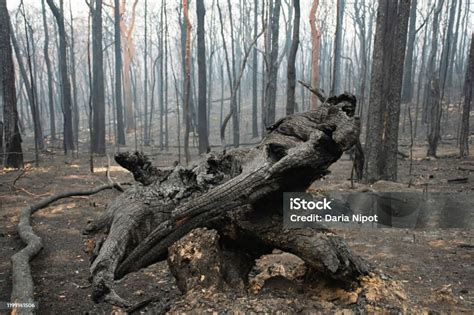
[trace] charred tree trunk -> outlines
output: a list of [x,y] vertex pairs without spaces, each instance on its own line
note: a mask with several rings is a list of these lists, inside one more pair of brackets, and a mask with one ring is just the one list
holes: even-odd
[[116,145],[125,145],[125,137],[124,124],[123,113],[122,90],[122,62],[121,41],[120,20],[121,22],[120,5],[119,0],[114,0],[114,38],[115,70],[115,92],[116,110],[117,128],[117,132]]
[[191,34],[192,26],[189,18],[188,7],[188,0],[183,0],[183,13],[186,33],[185,36],[184,66],[183,64],[184,72],[184,85],[183,89],[184,101],[184,113],[185,127],[184,142],[184,146],[186,165],[190,162],[189,141],[189,137],[191,120],[190,109],[191,87],[191,63],[190,65]]
[[93,5],[92,20],[92,28],[93,32],[92,49],[93,56],[92,71],[93,76],[92,91],[93,124],[92,125],[93,130],[92,147],[92,152],[99,154],[105,154],[106,150],[105,141],[105,101],[104,78],[102,32],[102,0],[95,0]]
[[277,77],[278,71],[278,53],[279,29],[280,25],[279,22],[280,16],[281,0],[275,0],[273,7],[268,13],[268,17],[270,22],[269,37],[270,49],[267,57],[267,74],[264,101],[265,99],[265,114],[264,116],[265,120],[264,127],[267,128],[275,122],[276,112],[275,108],[276,104]]
[[401,99],[403,103],[407,104],[411,102],[413,91],[413,87],[414,83],[412,79],[412,74],[414,71],[413,58],[414,60],[414,48],[416,36],[416,18],[417,4],[417,0],[413,0],[410,11],[409,24],[409,31],[405,62],[404,64],[403,79],[402,95]]
[[300,4],[299,0],[294,0],[293,3],[295,12],[293,28],[293,37],[289,55],[288,59],[287,72],[287,80],[288,78],[287,87],[287,95],[286,114],[289,115],[293,114],[295,110],[295,98],[296,76],[296,69],[295,65],[296,61],[296,55],[298,50],[299,42],[300,11]]
[[341,75],[342,73],[341,64],[343,44],[342,38],[343,26],[343,18],[344,14],[345,0],[337,0],[337,20],[335,37],[334,44],[334,51],[333,74],[332,79],[331,90],[330,95],[334,95],[338,93],[341,86]]
[[283,191],[304,191],[312,182],[327,172],[327,168],[339,158],[343,151],[355,145],[359,132],[359,120],[354,117],[355,97],[346,94],[330,99],[315,110],[285,117],[269,127],[267,134],[259,145],[250,149],[236,149],[222,153],[212,153],[196,165],[188,168],[179,165],[169,169],[156,169],[146,157],[139,153],[119,153],[115,159],[123,167],[129,170],[140,184],[135,185],[111,203],[105,213],[85,229],[86,234],[106,229],[110,232],[92,261],[91,271],[93,286],[93,299],[97,301],[104,300],[123,305],[128,304],[113,292],[113,281],[167,257],[167,248],[193,229],[199,227],[212,227],[236,244],[240,244],[248,252],[262,253],[275,247],[291,252],[305,260],[309,266],[335,279],[350,282],[368,271],[367,265],[348,250],[341,239],[324,230],[301,229],[297,232],[282,229],[281,206],[281,196]]
[[46,0],[56,20],[58,26],[59,40],[59,64],[61,79],[61,92],[64,123],[63,131],[64,137],[64,150],[66,154],[74,150],[74,142],[72,118],[72,106],[71,87],[68,73],[67,58],[67,47],[66,34],[64,20],[64,14],[62,8],[62,0],[60,0],[60,9],[55,5],[54,0]]
[[471,105],[473,93],[474,75],[474,32],[471,37],[470,53],[469,54],[468,65],[465,78],[464,89],[464,102],[461,122],[460,141],[460,157],[469,156],[469,142],[470,126],[469,122],[470,116]]
[[[79,107],[77,99],[77,90],[76,69],[75,46],[75,42],[73,22],[72,9],[70,5],[70,30],[71,34],[70,39],[70,66],[71,70],[70,74],[71,78],[72,98],[73,120],[73,132],[76,149],[79,145],[79,138],[80,120]],[[105,123],[104,128],[105,130]]]
[[[311,30],[311,41],[312,45],[311,58],[311,86],[315,88],[319,87],[319,69],[320,49],[321,33],[319,28],[316,23],[316,12],[319,4],[319,0],[313,0],[313,1],[310,13],[310,19],[309,19]],[[315,94],[311,94],[311,108],[315,109],[317,105],[317,97]]]
[[429,54],[426,72],[426,79],[425,84],[423,101],[422,122],[427,125],[428,121],[431,103],[429,102],[431,89],[430,86],[432,81],[435,75],[436,57],[438,48],[438,44],[439,28],[441,11],[443,7],[444,0],[438,0],[434,11],[432,31],[431,46],[430,54]]
[[376,31],[374,43],[374,52],[371,82],[371,94],[370,98],[366,142],[366,164],[364,168],[366,181],[373,182],[381,179],[390,180],[397,180],[398,133],[400,110],[400,102],[405,54],[409,12],[410,8],[410,0],[391,1],[387,0],[379,0]]
[[1,124],[3,134],[5,141],[5,152],[4,165],[8,167],[20,168],[23,167],[23,156],[21,144],[22,140],[18,125],[18,118],[16,94],[15,81],[15,74],[12,53],[12,48],[10,42],[10,19],[6,3],[6,0],[0,0],[0,86],[2,89],[2,94],[3,116],[4,124]]
[[[255,46],[253,50],[252,65],[252,137],[255,138],[259,136],[258,127],[258,82],[257,78],[258,70],[258,50]],[[253,28],[254,26],[253,32],[255,38],[257,36],[258,18],[258,0],[254,0],[254,19]]]
[[208,128],[206,102],[207,86],[206,63],[205,34],[205,9],[203,0],[197,0],[196,3],[197,25],[197,36],[198,80],[198,123],[199,145],[199,154],[204,153],[209,151]]
[[48,81],[48,101],[49,105],[50,125],[50,130],[51,140],[56,140],[56,133],[55,112],[53,92],[53,79],[52,74],[51,61],[49,57],[49,34],[47,21],[46,14],[45,0],[42,0],[42,10],[44,33],[44,55],[46,66]]
[[[33,126],[35,141],[35,148],[39,149],[43,149],[44,144],[42,140],[42,132],[40,124],[39,112],[37,106],[35,95],[35,83],[32,77],[31,71],[29,77],[22,57],[18,41],[12,29],[12,25],[10,25],[10,34],[11,42],[13,46],[18,64],[19,71],[25,85],[26,93],[30,107],[31,116],[33,121]],[[29,49],[28,48],[27,57],[28,65],[30,65]],[[29,46],[29,39],[27,34],[26,38],[27,46]],[[26,28],[25,29],[25,33],[27,33]],[[29,71],[31,68],[29,66]]]

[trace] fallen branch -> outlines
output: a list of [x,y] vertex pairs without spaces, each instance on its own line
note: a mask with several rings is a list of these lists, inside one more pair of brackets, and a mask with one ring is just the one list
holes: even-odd
[[[11,303],[34,303],[33,292],[34,288],[29,261],[43,248],[41,238],[35,234],[32,228],[30,219],[32,214],[37,211],[60,199],[75,196],[81,196],[92,195],[106,189],[118,188],[119,186],[115,183],[108,183],[91,189],[63,192],[53,195],[25,208],[21,212],[18,227],[18,231],[21,239],[27,245],[22,249],[11,257],[12,269],[12,286]],[[17,314],[33,314],[33,309],[16,309]]]
[[314,88],[309,84],[301,80],[298,80],[299,83],[309,90],[309,91],[317,96],[321,103],[325,103],[327,99],[327,97],[325,94],[324,90],[319,88]]
[[449,179],[448,178],[447,183],[466,183],[470,180],[469,179],[468,177],[459,177],[461,178],[455,178]]

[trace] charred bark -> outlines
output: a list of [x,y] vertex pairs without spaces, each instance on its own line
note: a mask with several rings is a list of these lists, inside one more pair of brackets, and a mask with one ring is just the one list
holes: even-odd
[[[4,135],[5,143],[5,152],[4,165],[8,167],[21,168],[23,167],[22,139],[18,125],[19,121],[18,117],[16,93],[15,82],[15,74],[12,53],[12,48],[10,44],[11,33],[10,24],[10,19],[5,1],[0,1],[0,79],[1,97],[3,109],[3,116],[4,124],[0,122],[0,150],[3,146],[2,141]],[[1,149],[2,158],[4,153]]]
[[115,158],[120,165],[132,172],[136,180],[140,182],[129,189],[112,202],[102,216],[86,228],[85,233],[93,233],[106,228],[109,232],[91,266],[91,275],[93,286],[92,298],[96,301],[104,300],[123,306],[128,304],[113,292],[113,283],[127,274],[167,258],[169,247],[192,230],[201,227],[208,227],[217,230],[225,241],[238,247],[243,252],[256,257],[276,247],[295,254],[301,258],[311,267],[335,279],[350,282],[368,271],[368,266],[348,250],[343,241],[327,230],[313,230],[309,229],[287,230],[282,228],[282,191],[305,191],[312,182],[326,174],[329,166],[340,158],[342,152],[355,145],[359,135],[359,119],[354,117],[355,99],[353,95],[344,94],[329,99],[315,110],[285,117],[269,127],[266,135],[260,144],[250,149],[236,149],[221,153],[211,153],[202,161],[191,167],[185,168],[179,165],[172,168],[160,170],[152,166],[149,160],[141,154],[120,153]]

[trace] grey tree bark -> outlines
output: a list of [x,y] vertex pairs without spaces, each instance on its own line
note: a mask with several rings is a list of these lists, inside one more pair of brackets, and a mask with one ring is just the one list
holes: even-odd
[[188,7],[188,0],[183,0],[182,4],[183,8],[184,24],[185,22],[184,62],[183,66],[184,72],[184,85],[183,89],[184,101],[184,119],[185,127],[184,142],[184,146],[186,165],[190,162],[189,143],[189,137],[191,118],[190,111],[191,89],[191,66],[190,62],[191,30],[192,28],[189,16]]
[[109,231],[107,238],[100,242],[94,255],[91,270],[93,289],[92,296],[95,301],[107,301],[124,306],[129,304],[118,296],[113,288],[115,280],[160,260],[166,259],[168,247],[196,227],[211,227],[242,245],[247,253],[257,250],[260,254],[268,248],[280,248],[300,256],[311,267],[335,279],[352,282],[369,270],[366,264],[350,252],[342,240],[325,231],[306,229],[287,231],[281,228],[282,191],[304,191],[312,182],[327,172],[327,168],[341,156],[343,151],[348,149],[356,143],[360,128],[358,119],[353,117],[355,110],[355,97],[345,94],[329,99],[315,110],[285,117],[271,126],[261,143],[254,148],[230,150],[222,153],[211,153],[194,167],[186,168],[179,165],[168,169],[157,169],[141,152],[116,154],[115,160],[123,167],[129,170],[140,184],[135,185],[109,204],[105,213],[86,228],[85,233],[90,234],[105,229]]
[[5,141],[4,145],[5,149],[4,165],[8,167],[19,168],[23,167],[23,156],[21,144],[22,140],[18,125],[18,119],[17,104],[15,82],[15,75],[10,37],[10,19],[6,3],[6,0],[0,0],[0,86],[2,90],[3,117],[4,123],[2,124],[3,134]]
[[279,30],[280,26],[279,22],[280,16],[281,0],[275,0],[272,9],[268,11],[270,24],[269,35],[268,33],[269,38],[270,48],[269,55],[266,56],[267,60],[267,74],[264,99],[265,103],[264,127],[268,127],[274,123],[276,115],[275,109],[276,103],[276,98],[278,67],[278,52]]
[[379,5],[377,11],[377,21],[374,45],[374,51],[371,81],[371,92],[368,113],[366,144],[366,155],[364,171],[364,179],[370,183],[381,179],[388,180],[397,180],[398,133],[400,110],[400,102],[403,72],[403,67],[405,56],[410,0],[391,1],[387,0],[379,0]]
[[424,115],[425,123],[427,123],[427,135],[428,145],[427,156],[436,156],[437,147],[440,135],[441,105],[441,95],[440,90],[443,86],[440,86],[441,68],[436,72],[436,58],[438,49],[439,23],[440,23],[439,19],[443,6],[444,0],[439,0],[436,7],[433,22],[432,45],[427,67],[427,80],[425,88],[424,111]]
[[[33,75],[30,71],[30,77],[28,74],[23,60],[18,41],[16,37],[11,24],[10,25],[10,35],[11,43],[14,49],[20,72],[21,77],[24,83],[24,87],[25,87],[33,123],[34,136],[35,142],[35,148],[39,149],[43,149],[44,145],[42,134],[42,130],[40,122],[39,112],[38,110],[35,89],[35,83],[33,79]],[[31,63],[31,57],[29,53],[29,40],[27,35],[26,39],[28,47],[27,52],[27,57],[28,67]],[[26,33],[28,33],[25,26]],[[30,66],[28,70],[31,70]]]
[[466,72],[464,87],[464,99],[462,115],[461,121],[460,140],[460,156],[462,157],[469,156],[469,146],[470,124],[469,125],[471,105],[473,95],[474,87],[474,32],[471,37],[470,51],[468,59],[468,66]]
[[417,0],[413,0],[410,11],[409,24],[409,33],[408,37],[407,50],[404,66],[403,76],[402,99],[402,103],[409,104],[411,101],[413,93],[413,89],[414,83],[412,79],[413,78],[412,73],[415,71],[416,63],[413,65],[415,38],[416,40],[416,24]]
[[46,0],[55,18],[58,27],[59,41],[59,64],[61,79],[61,94],[64,122],[63,133],[64,137],[63,142],[65,155],[74,150],[74,142],[72,118],[72,102],[70,81],[69,79],[67,61],[67,45],[64,18],[64,14],[62,8],[62,0],[60,0],[60,8],[57,7],[53,0]]
[[335,95],[340,92],[341,84],[341,74],[342,76],[341,67],[341,52],[343,48],[342,46],[343,44],[342,40],[344,9],[345,11],[345,0],[337,0],[337,14],[336,29],[334,43],[334,57],[333,68],[332,83],[331,88],[330,95]]
[[143,80],[144,89],[144,138],[143,140],[146,147],[150,144],[150,134],[149,129],[151,129],[150,124],[151,126],[151,119],[149,125],[148,114],[148,2],[149,1],[145,0],[144,5],[144,53],[143,57],[144,63],[144,82]]
[[47,73],[48,83],[47,81],[48,87],[48,101],[49,105],[50,125],[50,130],[51,140],[56,140],[56,131],[55,112],[53,92],[53,79],[52,72],[51,61],[49,57],[49,34],[46,13],[45,0],[42,0],[42,13],[44,33],[44,55]]
[[196,3],[197,27],[197,44],[198,78],[198,123],[199,145],[199,154],[210,151],[208,135],[207,110],[207,102],[206,104],[207,91],[206,56],[205,37],[205,9],[203,0],[197,0]]
[[80,114],[78,102],[77,97],[77,89],[76,68],[75,47],[74,24],[72,12],[72,8],[73,7],[69,6],[70,12],[70,35],[69,39],[70,45],[70,69],[71,83],[73,119],[73,128],[74,142],[77,148],[79,146],[79,142]]
[[93,126],[92,150],[94,153],[101,154],[106,154],[105,137],[105,100],[104,77],[103,55],[102,32],[102,0],[95,0],[93,5],[91,3],[92,15],[92,25],[93,35],[92,46],[93,58],[92,71],[93,75],[92,92],[93,121],[92,128]]
[[123,110],[122,87],[122,55],[120,23],[121,18],[120,9],[120,0],[114,0],[114,42],[115,64],[115,90],[116,110],[117,128],[117,132],[116,145],[125,145],[124,115]]
[[300,14],[300,0],[293,0],[294,12],[294,18],[292,40],[290,51],[288,58],[287,67],[287,95],[286,114],[289,115],[293,114],[295,110],[295,98],[296,76],[296,55],[298,50],[299,42]]
[[[253,50],[252,65],[252,137],[255,138],[259,136],[258,127],[258,84],[258,50],[256,46]],[[254,14],[253,33],[255,38],[257,36],[258,18],[258,0],[254,0]]]
[[438,45],[439,27],[441,11],[443,7],[444,0],[437,0],[436,5],[434,11],[432,27],[431,50],[428,59],[426,71],[426,78],[425,82],[423,102],[422,121],[424,124],[428,124],[428,120],[431,103],[429,102],[431,81],[432,81],[435,74],[436,60]]

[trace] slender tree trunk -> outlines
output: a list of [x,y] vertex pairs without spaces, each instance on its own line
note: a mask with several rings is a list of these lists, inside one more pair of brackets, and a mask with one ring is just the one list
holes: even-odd
[[114,48],[115,58],[115,92],[116,106],[117,128],[117,132],[116,145],[125,145],[125,137],[123,113],[122,90],[122,55],[120,23],[121,19],[120,6],[119,0],[114,0],[114,42],[115,50]]
[[[31,71],[31,67],[29,67],[30,73],[30,77],[29,77],[23,61],[22,56],[19,45],[11,24],[10,25],[10,36],[12,45],[16,55],[21,77],[25,85],[26,93],[30,107],[31,116],[33,121],[33,125],[35,144],[35,148],[42,149],[44,145],[42,139],[42,131],[40,123],[39,113],[35,96],[35,90],[34,92],[35,84]],[[29,40],[27,35],[26,39],[27,43],[27,57],[28,65],[31,65],[31,57],[29,53]],[[25,32],[28,33],[25,26]]]
[[92,48],[93,56],[92,71],[93,75],[92,82],[92,104],[93,110],[92,114],[93,118],[93,127],[92,149],[94,153],[101,154],[106,154],[105,139],[105,101],[104,76],[102,34],[102,0],[95,0],[92,14],[92,27],[93,33]]
[[57,22],[59,38],[59,65],[61,77],[61,88],[62,104],[64,120],[63,135],[64,133],[64,150],[66,154],[74,150],[74,142],[72,118],[72,106],[71,87],[68,74],[67,61],[67,45],[64,21],[64,15],[62,3],[63,0],[60,0],[60,9],[54,4],[54,0],[46,0]]
[[[165,150],[168,151],[169,144],[168,113],[168,49],[169,45],[168,38],[169,40],[168,25],[166,5],[166,2],[163,3],[164,9],[163,7],[165,22],[165,33],[164,35],[165,39],[164,44],[165,48],[164,63],[164,88],[165,114]],[[179,109],[177,113],[179,120]]]
[[441,137],[441,126],[442,108],[445,92],[446,81],[450,51],[452,43],[452,35],[455,16],[456,0],[453,0],[450,7],[450,12],[445,33],[445,39],[441,55],[439,74],[439,80],[434,73],[431,86],[432,90],[431,108],[429,112],[428,133],[428,149],[427,156],[436,156],[438,144]]
[[[311,42],[312,46],[311,55],[311,86],[316,89],[319,85],[319,67],[320,51],[321,37],[321,33],[316,21],[316,17],[317,9],[319,5],[319,0],[313,0],[310,12],[309,23],[310,21],[311,35]],[[317,107],[318,97],[312,92],[310,96],[311,108],[314,109]]]
[[271,126],[275,121],[276,113],[275,109],[276,103],[277,81],[278,69],[278,57],[279,25],[281,2],[281,0],[275,0],[274,2],[273,9],[268,12],[271,23],[270,34],[270,52],[268,57],[268,65],[266,85],[265,102],[266,115],[265,127]]
[[470,51],[468,59],[468,66],[466,72],[464,87],[464,101],[462,115],[461,123],[460,140],[460,156],[462,157],[469,156],[469,144],[470,126],[469,122],[470,116],[471,105],[473,93],[474,77],[474,32],[471,37]]
[[206,63],[205,34],[205,9],[203,0],[196,0],[197,30],[197,44],[198,78],[198,123],[199,145],[199,154],[208,152],[210,148],[209,145],[207,125],[207,106],[206,102],[207,86]]
[[185,40],[185,46],[184,79],[184,110],[185,124],[184,145],[185,157],[187,166],[190,161],[189,143],[190,121],[190,107],[191,85],[191,67],[190,60],[191,38],[191,33],[192,27],[188,11],[188,0],[183,0],[183,12],[185,24],[186,33]]
[[[258,50],[255,46],[253,50],[252,65],[252,137],[255,138],[259,136],[258,127],[258,67]],[[257,34],[258,20],[258,8],[259,4],[258,0],[254,0],[254,19],[253,28],[254,38]]]
[[53,79],[52,74],[51,61],[49,57],[49,34],[47,21],[46,14],[45,0],[42,0],[42,13],[44,33],[44,55],[46,66],[48,82],[47,81],[48,87],[48,97],[50,120],[50,133],[52,141],[56,140],[56,134],[55,113],[53,91]]
[[164,72],[165,72],[163,68],[164,64],[164,60],[163,56],[164,52],[164,36],[165,38],[164,30],[163,13],[164,7],[162,6],[160,14],[160,21],[159,44],[159,53],[161,56],[159,62],[159,96],[160,118],[160,138],[159,140],[160,150],[164,150],[164,134],[165,130],[164,125]]
[[[122,39],[124,40],[123,55],[123,76],[124,96],[126,128],[127,133],[131,133],[136,131],[136,127],[135,120],[136,120],[134,107],[130,74],[130,70],[133,58],[135,54],[135,46],[133,40],[133,34],[135,26],[136,8],[138,0],[135,0],[132,6],[131,21],[127,27],[123,18],[120,19],[120,27]],[[126,0],[122,0],[120,7],[120,14],[123,15],[125,10]]]
[[337,20],[335,37],[334,44],[334,51],[333,74],[333,78],[332,82],[330,95],[334,95],[338,94],[341,87],[341,74],[342,76],[341,69],[341,52],[343,48],[342,45],[343,19],[345,7],[345,0],[337,0]]
[[409,31],[405,62],[404,67],[403,77],[402,98],[402,103],[408,104],[412,99],[413,89],[412,72],[414,72],[413,57],[414,59],[414,47],[416,36],[416,22],[417,0],[412,0],[412,4],[410,10]]
[[406,45],[410,0],[393,1],[389,0],[379,0],[377,12],[377,21],[375,37],[371,84],[371,90],[366,141],[365,181],[372,182],[382,179],[395,181],[397,177],[398,134],[400,111],[400,102]]
[[434,11],[432,31],[431,46],[430,54],[428,58],[428,62],[427,66],[424,92],[423,103],[422,122],[426,124],[428,121],[429,114],[430,109],[429,108],[431,105],[429,101],[431,88],[431,83],[435,74],[435,70],[436,58],[438,47],[438,42],[440,17],[441,11],[443,7],[444,0],[438,0]]
[[72,98],[73,120],[73,131],[75,144],[78,149],[79,143],[79,129],[80,119],[79,108],[77,100],[77,89],[76,70],[75,47],[75,42],[73,22],[72,11],[71,4],[70,6],[70,27],[71,31],[70,44],[70,62],[71,72],[70,70],[72,89]]
[[294,11],[293,36],[290,51],[288,58],[287,73],[287,80],[288,78],[287,87],[287,94],[286,115],[290,115],[294,113],[295,109],[295,97],[296,75],[296,69],[295,65],[296,61],[296,56],[299,44],[299,38],[300,16],[300,0],[293,0]]
[[[148,4],[147,0],[145,0],[144,5],[144,84],[144,141],[144,145],[148,147],[150,143],[149,134],[149,128],[151,128],[148,123],[148,21],[147,17],[148,11]],[[150,124],[151,126],[151,121]]]
[[455,63],[455,58],[456,52],[458,48],[458,44],[459,34],[460,24],[462,13],[462,0],[458,0],[460,1],[457,1],[457,18],[455,30],[453,38],[452,48],[450,50],[450,55],[448,65],[448,69],[446,87],[453,87],[453,75]]
[[0,88],[2,88],[2,93],[0,93],[2,97],[3,113],[4,124],[0,123],[5,141],[5,151],[4,164],[6,167],[23,168],[23,156],[21,144],[22,141],[18,125],[18,119],[17,104],[15,82],[15,74],[12,53],[12,48],[10,42],[10,19],[6,3],[6,0],[0,0]]
[[234,147],[238,147],[240,143],[240,128],[239,109],[237,101],[237,93],[232,93],[235,89],[237,79],[236,68],[237,67],[236,62],[234,43],[236,42],[235,38],[234,27],[234,23],[233,18],[231,1],[227,0],[229,15],[230,26],[231,42],[232,71],[231,100],[231,104],[230,104],[232,116],[233,136]]

